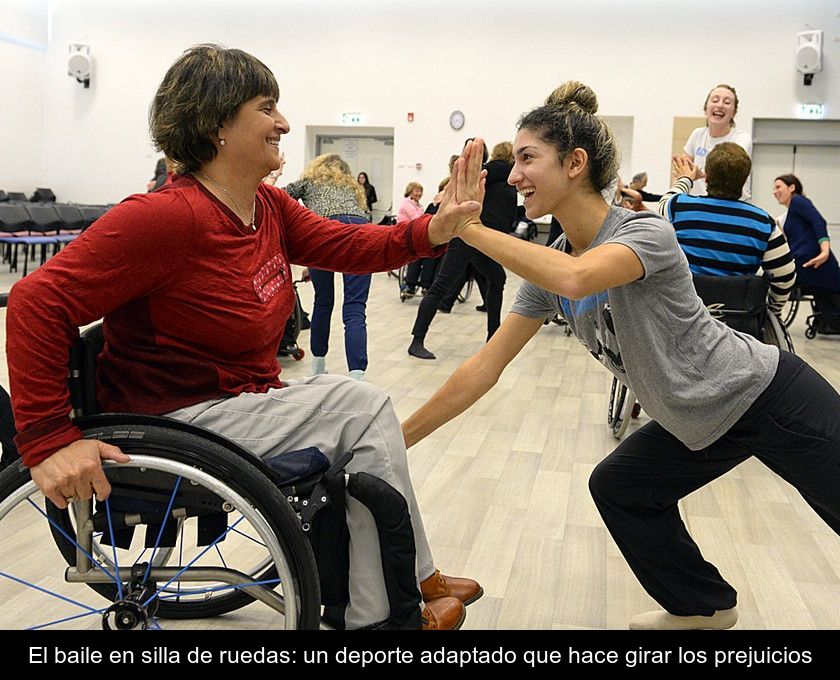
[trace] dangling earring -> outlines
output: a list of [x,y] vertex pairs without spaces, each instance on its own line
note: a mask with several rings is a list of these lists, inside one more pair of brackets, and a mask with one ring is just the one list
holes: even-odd
[[225,141],[223,138],[221,139],[220,140],[220,145],[223,146],[224,146],[226,142]]

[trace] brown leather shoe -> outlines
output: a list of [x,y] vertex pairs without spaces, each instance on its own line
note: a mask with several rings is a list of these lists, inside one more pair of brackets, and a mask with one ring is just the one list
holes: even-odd
[[466,614],[464,604],[455,597],[441,597],[427,603],[421,615],[422,623],[422,630],[458,630],[464,622]]
[[420,583],[421,591],[424,602],[428,603],[439,598],[448,597],[455,597],[466,605],[473,603],[485,593],[479,583],[471,579],[448,576],[442,574],[437,569],[434,574]]

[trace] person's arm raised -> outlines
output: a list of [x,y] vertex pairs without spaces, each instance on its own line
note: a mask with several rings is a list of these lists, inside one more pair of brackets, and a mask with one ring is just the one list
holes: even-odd
[[465,146],[463,153],[456,163],[451,181],[447,184],[437,212],[429,224],[428,237],[431,245],[436,246],[447,242],[470,222],[479,220],[483,202],[486,173],[482,166],[483,140],[477,138]]
[[576,257],[542,245],[512,238],[508,235],[472,223],[457,235],[470,245],[476,248],[521,277],[548,291],[570,299],[578,300],[595,293],[640,279],[644,274],[642,263],[632,249],[619,243],[607,243],[591,249]]
[[506,318],[494,335],[478,352],[460,366],[430,400],[407,419],[402,426],[407,449],[412,446],[446,423],[466,410],[494,386],[504,369],[534,335],[543,324],[543,319],[532,319],[512,312]]

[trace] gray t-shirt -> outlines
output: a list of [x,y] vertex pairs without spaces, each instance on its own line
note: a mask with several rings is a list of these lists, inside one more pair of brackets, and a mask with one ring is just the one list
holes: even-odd
[[[627,245],[639,258],[645,271],[642,279],[574,301],[557,295],[524,281],[511,311],[530,318],[547,318],[559,312],[568,322],[571,329],[588,350],[635,393],[646,412],[693,451],[706,447],[728,431],[770,383],[778,365],[778,349],[736,332],[711,317],[695,291],[686,258],[680,248],[671,224],[651,212],[633,212],[613,206],[589,249],[609,242]],[[551,247],[568,252],[566,237],[562,236]]]

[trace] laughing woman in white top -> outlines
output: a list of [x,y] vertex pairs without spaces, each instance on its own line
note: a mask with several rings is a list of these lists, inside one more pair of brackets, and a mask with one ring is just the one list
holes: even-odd
[[[734,87],[726,84],[719,84],[708,93],[703,109],[707,121],[705,126],[695,129],[690,136],[683,151],[702,172],[704,168],[707,155],[716,145],[725,142],[733,142],[745,149],[750,157],[752,152],[752,141],[750,133],[735,127],[735,115],[738,109],[739,99]],[[694,184],[690,195],[706,195],[705,177],[703,174]],[[744,185],[741,200],[751,200],[751,183],[749,177]]]

